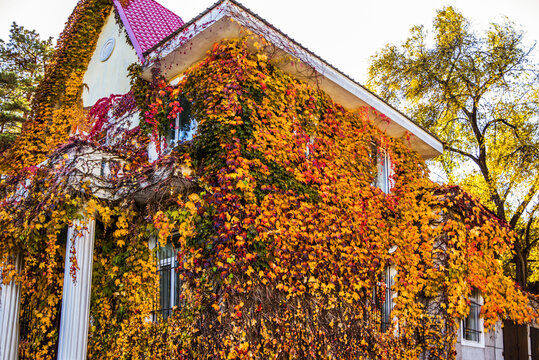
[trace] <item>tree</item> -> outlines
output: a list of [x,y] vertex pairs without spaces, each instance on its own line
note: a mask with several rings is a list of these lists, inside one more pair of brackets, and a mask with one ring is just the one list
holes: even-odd
[[481,199],[499,217],[506,220],[519,236],[514,245],[515,254],[512,260],[517,282],[525,287],[530,276],[539,238],[538,210],[539,172],[538,124],[539,120],[539,68],[532,60],[533,46],[525,46],[522,32],[506,19],[503,23],[493,23],[488,30],[480,34],[471,30],[469,21],[453,7],[447,7],[437,12],[431,34],[421,26],[413,27],[409,38],[400,46],[388,45],[373,57],[369,72],[369,86],[383,98],[401,108],[420,124],[440,137],[445,146],[445,153],[436,160],[452,182],[458,183]]
[[2,60],[0,64],[0,152],[6,149],[20,131],[30,109],[29,105],[35,88],[43,76],[45,68],[53,53],[52,38],[41,40],[39,35],[33,30],[28,30],[14,22],[11,26],[9,42],[0,39],[0,56]]

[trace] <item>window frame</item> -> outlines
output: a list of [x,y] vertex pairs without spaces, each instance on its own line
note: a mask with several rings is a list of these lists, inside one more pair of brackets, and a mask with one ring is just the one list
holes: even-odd
[[[158,288],[154,309],[152,312],[152,322],[166,321],[173,313],[175,307],[179,307],[183,305],[181,297],[182,289],[182,283],[179,272],[177,270],[179,264],[177,257],[178,250],[172,245],[172,241],[168,241],[166,245],[157,247],[156,257],[157,261],[156,271],[158,278]],[[169,278],[168,291],[169,293],[167,303],[169,307],[163,307],[162,292],[162,283],[161,281],[164,267],[170,267],[165,270]],[[171,255],[160,259],[160,251],[166,250],[170,245]]]
[[[171,128],[165,137],[166,150],[169,151],[178,145],[187,141],[192,140],[195,134],[198,127],[198,122],[192,114],[191,103],[185,98],[179,97],[177,101],[184,102],[189,102],[189,115],[190,120],[189,125],[189,130],[181,130],[180,119],[184,110],[175,116],[174,123],[170,123]],[[173,135],[171,135],[173,130]]]
[[313,152],[311,149],[314,145],[316,138],[316,134],[310,135],[307,134],[308,141],[307,141],[305,149],[305,155],[306,159],[309,159],[312,152]]
[[387,332],[391,327],[392,319],[391,314],[395,305],[394,299],[395,299],[397,295],[392,289],[395,283],[396,269],[394,265],[389,265],[384,269],[383,276],[383,282],[385,285],[384,297],[384,301],[381,306],[380,313],[380,329],[382,333]]
[[[468,346],[484,348],[484,330],[483,319],[480,315],[481,308],[483,304],[483,299],[478,289],[473,289],[471,293],[468,298],[470,302],[470,309],[468,315],[460,321],[461,329],[460,328],[461,344],[464,346]],[[476,311],[476,317],[477,329],[468,329],[466,326],[466,319],[472,315],[472,311]],[[467,331],[472,331],[478,335],[478,340],[466,339],[465,334],[466,336]]]
[[383,192],[387,194],[391,193],[394,185],[393,181],[393,177],[394,173],[393,171],[391,159],[386,148],[376,145],[373,141],[372,145],[374,153],[375,151],[376,167],[376,174],[374,179],[372,185],[378,188]]

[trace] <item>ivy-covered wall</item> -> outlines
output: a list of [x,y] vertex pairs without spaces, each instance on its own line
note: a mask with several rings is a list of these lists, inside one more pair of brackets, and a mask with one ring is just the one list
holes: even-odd
[[[145,119],[140,127],[122,132],[111,144],[99,142],[103,133],[111,129],[103,116],[113,104],[112,97],[98,102],[86,121],[96,121],[92,130],[76,139],[64,137],[48,149],[22,149],[16,156],[23,163],[50,155],[45,165],[15,170],[13,176],[0,181],[0,250],[5,270],[9,273],[9,256],[21,252],[26,260],[23,272],[15,278],[23,283],[23,301],[31,303],[31,336],[21,344],[21,352],[37,359],[52,358],[57,334],[54,329],[63,278],[63,257],[67,248],[65,230],[74,218],[95,217],[98,221],[95,246],[88,358],[94,359],[295,358],[383,359],[454,358],[455,321],[468,313],[468,296],[472,288],[479,289],[485,301],[481,311],[487,327],[502,317],[521,322],[537,317],[527,298],[503,272],[502,260],[510,254],[511,234],[504,223],[458,188],[438,186],[430,181],[425,163],[406,146],[407,139],[387,138],[368,118],[369,109],[348,112],[324,93],[282,72],[262,50],[250,49],[245,38],[216,43],[204,60],[190,68],[177,86],[171,86],[157,76],[151,85],[136,80],[121,113],[136,99]],[[183,283],[181,304],[166,321],[150,321],[158,297],[157,252],[148,245],[152,236],[161,247],[173,239]],[[150,164],[146,152],[148,143],[163,138],[177,114],[183,111],[178,97],[188,98],[198,124],[197,136]],[[131,196],[109,199],[98,198],[92,185],[100,180],[123,189],[150,181],[150,174],[166,169],[182,168],[184,186],[179,190],[165,178],[158,180],[152,200],[143,204]],[[112,171],[74,189],[68,149],[84,146],[122,159],[109,167]],[[385,288],[381,275],[390,264],[397,270],[391,330],[382,331],[380,306]],[[388,152],[393,172],[393,189],[388,195],[372,185],[378,164],[372,145]],[[76,265],[70,273],[76,280]]]
[[0,171],[13,173],[25,167],[36,165],[45,160],[51,150],[68,140],[72,126],[83,119],[82,105],[83,77],[95,48],[101,30],[112,8],[112,0],[81,0],[77,4],[58,40],[53,58],[47,67],[44,78],[38,87],[31,103],[31,112],[30,117],[25,123],[23,134],[17,141],[11,152],[0,165]]

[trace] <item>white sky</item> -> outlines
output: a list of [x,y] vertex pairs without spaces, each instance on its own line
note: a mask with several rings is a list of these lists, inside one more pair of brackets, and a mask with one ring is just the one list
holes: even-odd
[[[409,36],[409,27],[422,24],[429,28],[435,15],[435,10],[452,4],[466,16],[477,29],[485,29],[490,22],[499,22],[505,15],[527,32],[526,41],[531,44],[539,40],[539,0],[372,0],[368,1],[352,0],[274,0],[270,1],[256,0],[239,0],[242,4],[309,49],[346,74],[362,83],[366,82],[366,75],[370,56],[389,43],[399,44]],[[13,21],[28,28],[37,30],[43,37],[51,37],[57,38],[75,5],[77,0],[0,0],[0,38],[8,41],[10,25]],[[213,4],[215,0],[157,0],[163,5],[178,14],[186,22]]]

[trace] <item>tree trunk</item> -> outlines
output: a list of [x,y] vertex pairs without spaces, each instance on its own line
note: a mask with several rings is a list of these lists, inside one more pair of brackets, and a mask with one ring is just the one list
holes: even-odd
[[520,238],[515,241],[514,247],[515,253],[514,257],[515,267],[515,279],[517,283],[521,288],[522,290],[526,290],[527,278],[527,266],[525,258],[524,258],[520,242]]

